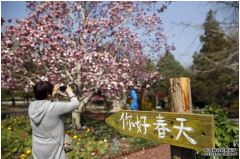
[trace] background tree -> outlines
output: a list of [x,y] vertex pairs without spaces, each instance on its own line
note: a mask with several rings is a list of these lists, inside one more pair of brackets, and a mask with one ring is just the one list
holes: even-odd
[[212,3],[214,7],[216,12],[220,14],[224,14],[224,20],[221,22],[219,22],[224,28],[232,30],[233,29],[238,29],[239,27],[239,1],[213,1],[209,3]]
[[[156,86],[161,80],[161,75],[156,71],[160,68],[159,67],[157,68],[153,61],[146,56],[148,55],[134,56],[122,54],[121,55],[118,59],[128,58],[131,70],[131,72],[129,75],[135,84],[134,86],[133,86],[129,89],[123,89],[122,93],[119,98],[119,100],[117,100],[113,99],[112,101],[113,109],[110,111],[115,112],[120,110],[123,108],[127,108],[127,101],[130,97],[130,89],[134,89],[138,91],[149,91],[153,93],[153,90]],[[94,99],[100,99],[101,96],[104,100],[104,106],[107,107],[107,97],[105,96],[100,92],[96,93],[96,98],[94,95]],[[106,48],[99,48],[99,51],[105,52],[103,51],[112,52],[113,49],[114,51],[114,45],[110,45]],[[121,63],[118,64],[121,65]]]
[[167,95],[167,81],[169,78],[186,77],[191,78],[192,74],[183,67],[180,63],[181,62],[176,61],[173,54],[169,51],[168,52],[163,59],[159,60],[157,65],[160,69],[159,68],[159,73],[162,75],[163,81],[159,83],[156,89],[158,91],[165,92]]
[[213,11],[211,9],[207,15],[206,21],[203,25],[205,31],[204,35],[200,35],[200,40],[203,44],[200,53],[195,53],[193,57],[193,64],[192,68],[195,73],[192,88],[192,93],[193,99],[197,102],[201,102],[204,104],[217,103],[223,105],[229,105],[231,101],[230,97],[234,97],[228,94],[226,90],[226,86],[232,81],[231,75],[232,76],[238,72],[234,65],[232,68],[233,60],[238,53],[237,47],[231,47],[236,44],[232,40],[225,38],[225,33],[221,29],[218,22],[215,20]]
[[[75,2],[49,2],[28,2],[27,8],[32,12],[24,19],[17,19],[18,25],[6,25],[1,37],[1,79],[2,87],[15,87],[19,89],[30,88],[39,80],[48,80],[55,84],[59,82],[72,84],[75,88],[75,92],[79,99],[80,103],[79,108],[72,113],[74,126],[80,127],[80,114],[84,105],[88,103],[95,93],[99,91],[106,97],[113,97],[118,100],[121,93],[125,90],[138,85],[132,77],[131,68],[133,62],[137,68],[144,64],[142,60],[143,50],[145,45],[138,36],[138,30],[141,30],[147,38],[156,42],[153,52],[159,55],[165,53],[165,50],[174,48],[167,44],[167,37],[163,34],[159,15],[150,13],[140,6],[141,2],[85,2],[81,1]],[[109,51],[98,52],[96,47],[100,47],[105,44]],[[164,2],[163,6],[160,8],[160,12],[167,8],[168,2]],[[148,5],[148,11],[151,6],[152,2],[146,2],[145,5]],[[42,71],[35,70],[36,67]],[[5,20],[2,19],[2,26]],[[137,74],[142,74],[138,70]],[[156,70],[155,74],[159,74]],[[162,50],[162,43],[164,47]]]

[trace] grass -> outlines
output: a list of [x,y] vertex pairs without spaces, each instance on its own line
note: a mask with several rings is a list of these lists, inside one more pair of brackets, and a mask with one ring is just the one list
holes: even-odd
[[87,125],[85,126],[90,127],[94,129],[98,129],[103,133],[110,133],[114,135],[120,135],[120,133],[113,128],[113,127],[109,125],[105,122],[97,121],[90,120],[88,117],[82,116],[81,117],[81,124],[82,126]]
[[158,142],[149,140],[141,138],[134,137],[126,135],[121,134],[121,138],[126,138],[130,144],[129,149],[130,150],[132,150],[140,148],[147,147],[151,145],[156,145],[160,143]]

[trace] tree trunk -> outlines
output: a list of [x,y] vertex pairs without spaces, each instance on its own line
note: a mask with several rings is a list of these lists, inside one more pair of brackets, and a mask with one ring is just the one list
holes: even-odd
[[[170,112],[183,113],[191,113],[193,112],[191,94],[190,79],[188,78],[176,78],[172,79],[169,79],[168,82],[168,97],[169,97],[168,101],[170,109]],[[196,151],[194,150],[176,146],[172,146],[171,144],[171,158],[174,159],[196,159]]]
[[127,102],[128,98],[128,93],[126,92],[124,93],[123,94],[123,101],[122,99],[123,103],[123,108],[126,110],[130,110],[130,106]]
[[[79,103],[79,107],[73,111],[72,112],[72,122],[73,128],[77,128],[75,127],[80,128],[81,128],[80,118],[80,114],[82,111],[84,104],[83,99],[82,103],[80,100]],[[58,93],[66,97],[67,95],[68,94],[62,93]],[[80,94],[76,93],[78,98],[79,100],[79,95]]]
[[103,102],[104,100],[103,106],[104,104],[104,110],[107,110],[108,108],[107,98],[105,97],[103,97]]
[[[156,102],[155,107],[158,106],[159,106],[158,102],[159,104],[158,99],[159,101],[158,97],[157,92],[155,98],[156,96]],[[161,107],[161,104],[160,105]]]
[[138,110],[140,110],[141,112],[142,108],[142,98],[144,90],[139,91],[137,92],[138,98]]
[[[93,96],[95,92],[93,91],[92,91],[88,94],[89,95],[82,100],[79,100],[79,107],[75,110],[72,112],[72,123],[74,128],[77,127],[77,128],[81,128],[80,117],[80,112],[81,114],[83,109],[84,105],[86,108],[87,104]],[[76,87],[78,88],[76,92],[77,92],[78,99],[80,98],[80,94],[79,92],[80,88]],[[98,84],[97,89],[100,89],[101,85],[99,85]]]
[[111,112],[115,112],[119,111],[123,109],[129,109],[130,106],[127,105],[127,93],[123,93],[123,99],[118,101],[117,100],[113,100],[112,106],[113,104],[113,109],[109,111]]
[[87,104],[90,100],[92,97],[94,93],[95,92],[91,92],[88,97],[87,97],[81,101],[79,101],[79,107],[75,110],[72,112],[72,123],[74,128],[77,127],[77,128],[81,128],[80,117],[80,113],[82,113],[83,107],[87,105]]
[[113,105],[113,109],[109,111],[112,112],[116,112],[120,110],[122,110],[122,105],[121,101],[113,100],[112,107]]
[[80,102],[79,105],[78,109],[77,109],[73,111],[72,112],[72,122],[73,128],[78,127],[76,128],[81,128],[80,118],[81,120],[80,115],[81,112],[82,114],[82,111],[84,104],[83,102]]
[[73,111],[72,114],[72,123],[74,129],[76,127],[79,128],[81,127],[80,118],[80,113],[75,111]]

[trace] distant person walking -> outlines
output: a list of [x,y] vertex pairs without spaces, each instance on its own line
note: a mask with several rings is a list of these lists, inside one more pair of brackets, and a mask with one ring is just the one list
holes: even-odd
[[15,100],[16,99],[12,98],[12,106],[15,106]]
[[131,96],[132,100],[131,105],[131,110],[138,110],[138,101],[137,92],[135,90],[131,90]]
[[30,122],[32,129],[32,154],[34,159],[67,159],[66,153],[62,146],[64,143],[64,122],[63,115],[72,111],[78,108],[79,104],[78,100],[74,94],[72,89],[68,84],[66,91],[70,98],[70,102],[52,102],[51,100],[54,96],[60,92],[59,89],[61,84],[58,84],[53,87],[51,83],[47,81],[42,81],[35,84],[34,88],[35,101],[30,104],[29,109]]
[[26,95],[25,98],[24,103],[27,103],[25,102],[29,103],[30,96],[28,95]]

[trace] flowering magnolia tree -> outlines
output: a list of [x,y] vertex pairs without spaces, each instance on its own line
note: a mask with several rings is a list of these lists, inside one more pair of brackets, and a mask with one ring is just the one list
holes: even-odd
[[[158,72],[159,67],[155,68],[151,71],[147,70],[147,66],[148,56],[146,55],[140,55],[133,58],[129,56],[127,56],[129,60],[129,62],[131,70],[129,74],[132,83],[134,84],[129,89],[124,87],[121,93],[122,94],[121,96],[117,96],[116,99],[112,99],[113,105],[113,109],[110,111],[115,112],[120,110],[124,107],[127,108],[127,97],[130,96],[130,89],[132,89],[138,90],[139,91],[143,91],[143,89],[147,91],[151,91],[153,94],[152,88],[158,84],[161,80],[163,76],[159,75],[159,70]],[[104,103],[106,107],[107,105],[107,97],[102,92],[98,92],[94,97],[93,95],[92,101],[97,101],[103,98],[104,98]],[[114,53],[114,45],[110,45],[108,46],[110,47],[106,48],[108,52],[113,53]],[[104,50],[99,50],[102,51]]]
[[[144,48],[150,48],[154,53],[159,55],[164,54],[165,50],[175,48],[172,46],[167,45],[167,38],[162,32],[161,25],[162,23],[158,13],[163,12],[167,7],[167,1],[162,5],[157,4],[157,14],[146,14],[149,12],[145,8],[149,8],[154,4],[151,2],[81,2],[27,2],[27,8],[31,13],[24,19],[16,19],[17,25],[11,25],[11,19],[7,19],[10,24],[5,25],[5,31],[1,33],[1,84],[2,88],[23,89],[29,90],[37,81],[44,80],[50,81],[54,84],[61,82],[65,84],[73,84],[76,89],[75,93],[78,97],[80,102],[79,108],[73,112],[73,122],[74,126],[80,127],[80,113],[83,107],[93,96],[95,92],[101,91],[105,97],[113,97],[118,100],[120,95],[131,87],[139,88],[151,78],[158,76],[158,71],[149,74],[143,69],[146,64],[146,54],[142,53]],[[148,40],[148,44],[143,42],[138,34],[140,31],[144,34],[144,38]],[[150,41],[154,41],[154,46],[149,43]],[[2,18],[2,26],[6,20]],[[150,87],[150,81],[145,87]],[[100,48],[106,48],[102,52]]]

